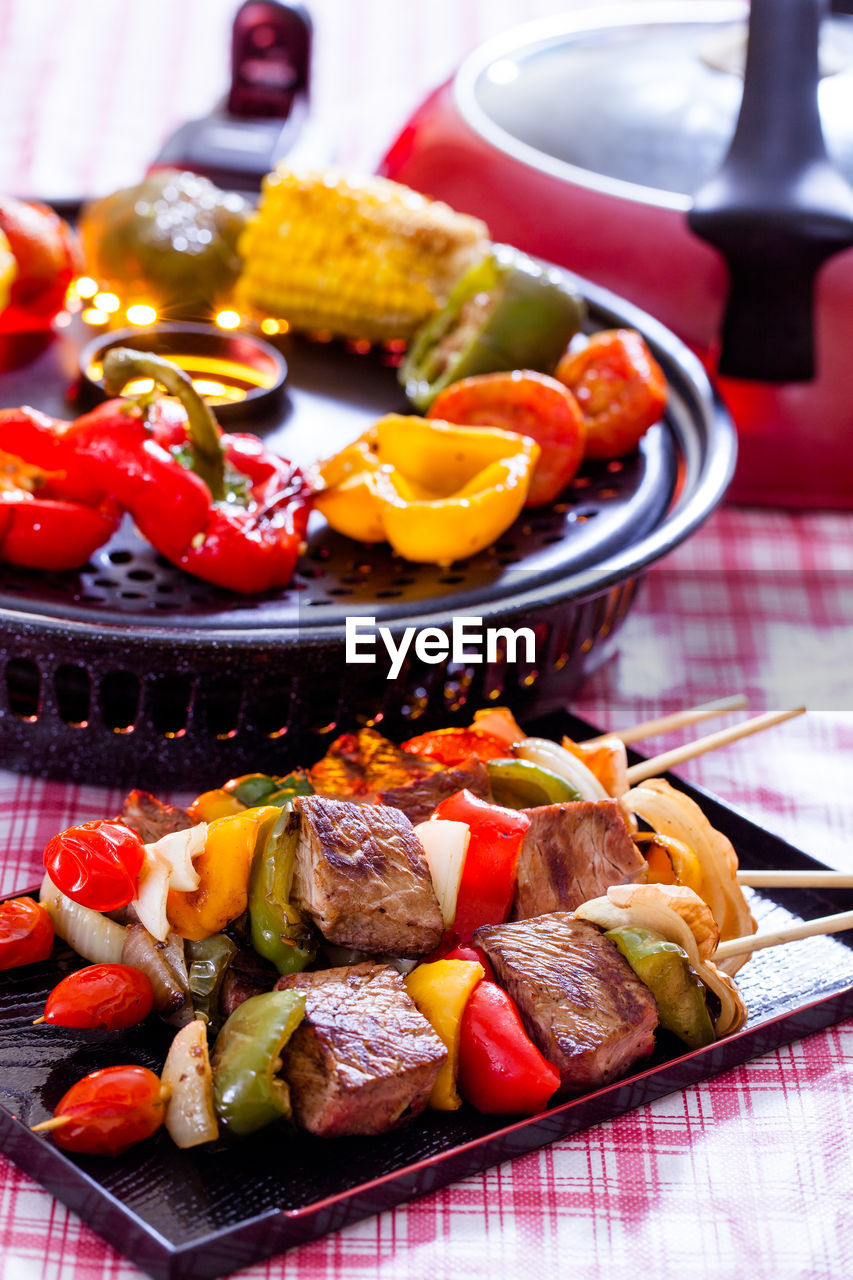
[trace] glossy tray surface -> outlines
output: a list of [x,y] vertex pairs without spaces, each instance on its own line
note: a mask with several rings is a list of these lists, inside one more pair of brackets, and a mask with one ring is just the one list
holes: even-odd
[[[662,1043],[643,1071],[532,1119],[512,1122],[480,1116],[467,1106],[452,1114],[430,1113],[405,1130],[377,1138],[324,1142],[302,1134],[264,1132],[239,1145],[220,1144],[194,1152],[179,1152],[163,1132],[115,1161],[71,1159],[25,1127],[46,1118],[71,1083],[90,1070],[120,1061],[161,1068],[169,1036],[154,1025],[100,1039],[31,1025],[57,979],[80,962],[65,949],[44,965],[0,974],[0,1142],[5,1153],[153,1276],[167,1280],[193,1280],[220,1275],[616,1115],[853,1014],[853,936],[844,933],[756,953],[737,978],[751,1014],[742,1032],[706,1049],[680,1054],[676,1042]],[[679,783],[699,801],[712,823],[728,835],[746,867],[813,868],[820,864],[712,798]],[[753,908],[761,929],[850,907],[850,891],[776,890],[754,895]],[[530,728],[549,737],[566,731],[585,737],[590,728],[565,716],[554,716]]]

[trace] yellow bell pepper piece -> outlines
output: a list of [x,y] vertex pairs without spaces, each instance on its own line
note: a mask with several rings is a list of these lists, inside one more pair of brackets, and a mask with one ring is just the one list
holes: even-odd
[[245,806],[231,794],[222,789],[218,788],[201,793],[189,806],[188,813],[195,824],[202,822],[210,823],[219,818],[238,814],[245,811]]
[[649,883],[673,883],[685,886],[693,890],[698,896],[702,898],[703,876],[701,861],[689,846],[679,839],[657,833],[637,833],[633,839],[642,847],[646,843],[663,848],[672,868],[672,877],[661,875],[650,866]]
[[363,437],[354,442],[340,453],[320,465],[316,472],[316,482],[323,488],[316,503],[330,525],[338,532],[360,541],[371,542],[383,541],[385,536],[380,512],[369,479],[381,466],[367,439]]
[[463,427],[436,420],[393,414],[380,419],[365,435],[319,467],[318,478],[323,489],[315,503],[336,531],[368,541],[387,540],[398,554],[409,560],[446,565],[479,552],[496,540],[517,517],[526,497],[540,447],[529,438],[495,428]]
[[456,1088],[460,1034],[460,1022],[466,1003],[472,992],[484,975],[483,966],[476,962],[448,959],[418,965],[404,980],[408,993],[422,1014],[430,1023],[448,1050],[447,1058],[440,1068],[429,1098],[429,1106],[441,1110],[455,1110],[461,1106],[461,1099]]
[[5,233],[0,229],[0,311],[8,305],[11,287],[17,275],[17,262]]
[[166,913],[171,929],[185,939],[199,941],[221,931],[229,923],[241,915],[247,908],[250,869],[258,841],[279,817],[282,810],[275,806],[263,806],[216,819],[209,826],[203,851],[194,861],[194,866],[200,877],[199,887],[191,891],[170,890],[167,897]]

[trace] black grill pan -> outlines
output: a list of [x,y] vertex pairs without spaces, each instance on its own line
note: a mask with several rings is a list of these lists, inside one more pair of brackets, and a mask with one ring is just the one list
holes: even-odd
[[[621,462],[587,465],[556,506],[524,514],[492,549],[449,569],[413,565],[392,556],[386,547],[362,547],[333,533],[313,516],[308,549],[288,590],[257,599],[233,596],[183,575],[140,540],[129,523],[79,573],[41,574],[0,565],[0,765],[50,776],[148,785],[209,783],[251,769],[281,770],[320,751],[333,732],[378,722],[392,736],[463,720],[472,706],[500,700],[525,717],[556,707],[611,650],[644,568],[692,532],[721,499],[733,470],[734,430],[693,356],[661,324],[583,281],[592,328],[630,325],[645,332],[669,380],[672,395],[665,419],[648,433],[636,455]],[[343,346],[287,339],[281,345],[291,370],[286,393],[274,416],[251,424],[281,451],[302,463],[335,451],[384,411],[406,410],[387,354],[360,354]],[[484,627],[533,628],[536,638],[535,661],[509,661],[501,646],[491,662],[407,663],[395,681],[389,681],[386,651],[378,647],[376,665],[346,665],[343,633],[347,615],[371,616],[398,637],[407,626],[449,628],[454,615],[482,617]],[[71,415],[64,397],[76,354],[75,335],[64,336],[32,365],[0,380],[3,404],[29,403],[58,416]]]

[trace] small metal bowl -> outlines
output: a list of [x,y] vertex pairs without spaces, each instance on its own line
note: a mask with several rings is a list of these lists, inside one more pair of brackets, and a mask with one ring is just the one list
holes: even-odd
[[81,377],[79,396],[83,404],[92,405],[107,397],[101,379],[103,358],[113,347],[124,347],[155,354],[172,360],[190,374],[196,387],[215,411],[219,421],[241,420],[272,408],[279,397],[287,376],[287,362],[271,344],[243,332],[232,332],[202,324],[173,322],[157,324],[144,329],[124,329],[99,336],[85,347],[79,358]]

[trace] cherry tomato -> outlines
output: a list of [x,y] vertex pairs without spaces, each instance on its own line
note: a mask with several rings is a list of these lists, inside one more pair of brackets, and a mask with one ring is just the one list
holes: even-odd
[[54,884],[68,897],[84,906],[100,911],[115,910],[128,904],[136,895],[138,877],[144,858],[144,846],[140,836],[119,822],[93,821],[63,831],[49,841],[44,853],[44,864]]
[[154,1133],[163,1122],[168,1094],[157,1075],[143,1066],[124,1065],[96,1070],[80,1080],[67,1091],[55,1109],[54,1118],[69,1116],[67,1123],[51,1129],[57,1145],[66,1150],[82,1154],[114,1156]]
[[667,401],[667,384],[663,373],[640,334],[632,330],[611,330],[593,334],[587,345],[576,351],[568,350],[557,367],[556,377],[576,395],[586,426],[586,456],[595,459],[614,459],[632,451],[646,430],[660,418]]
[[45,908],[31,898],[21,897],[0,902],[0,969],[10,969],[46,959],[51,953],[54,937],[54,928],[50,917]]
[[442,391],[428,410],[427,417],[445,420],[455,424],[492,426],[516,432],[534,439],[540,446],[540,456],[536,465],[525,506],[531,507],[553,502],[575,475],[584,457],[585,426],[582,413],[575,398],[562,382],[541,373],[517,370],[509,373],[493,373],[462,379]]
[[128,965],[118,964],[95,964],[71,973],[54,988],[47,999],[44,1016],[45,1022],[66,1027],[120,1029],[134,1026],[148,1016],[153,1006],[153,990],[149,979],[143,972]]
[[461,728],[447,728],[418,735],[401,744],[403,750],[449,766],[459,765],[473,756],[483,761],[504,757],[507,752],[506,745],[494,735],[482,730]]

